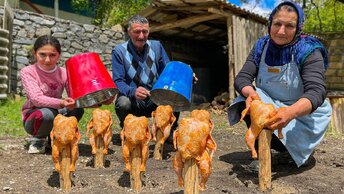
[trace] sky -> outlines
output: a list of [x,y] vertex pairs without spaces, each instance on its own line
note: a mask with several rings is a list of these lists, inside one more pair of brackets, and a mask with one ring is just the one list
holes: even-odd
[[275,6],[279,4],[282,0],[257,0],[260,2],[258,3],[257,4],[256,0],[249,0],[249,3],[245,4],[241,3],[241,1],[239,0],[228,0],[228,2],[229,2],[247,10],[248,10],[251,12],[267,17]]

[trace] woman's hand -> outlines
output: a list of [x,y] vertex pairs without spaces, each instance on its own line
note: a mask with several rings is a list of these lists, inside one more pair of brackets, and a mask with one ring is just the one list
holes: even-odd
[[296,102],[288,107],[283,107],[276,109],[274,114],[273,114],[271,119],[266,123],[268,128],[272,129],[272,130],[285,127],[292,119],[306,115],[310,114],[312,109],[312,105],[310,101],[306,98],[301,98]]
[[249,108],[251,103],[252,103],[252,101],[256,99],[260,99],[258,93],[255,91],[253,87],[249,86],[244,86],[246,87],[243,87],[242,91],[241,91],[244,96],[246,96],[246,108]]
[[140,100],[144,100],[145,99],[149,96],[150,96],[150,92],[145,88],[140,86],[136,89],[135,94],[135,98]]
[[271,130],[284,128],[293,118],[294,120],[294,114],[291,108],[289,107],[283,107],[275,110],[274,115],[272,118],[267,121],[266,126]]
[[73,99],[69,97],[66,98],[61,101],[61,107],[65,107],[69,110],[73,110],[76,106],[74,99]]
[[245,102],[246,104],[246,108],[248,108],[252,102],[253,100],[257,100],[260,99],[258,93],[257,94],[254,90],[254,92],[251,92],[247,97]]

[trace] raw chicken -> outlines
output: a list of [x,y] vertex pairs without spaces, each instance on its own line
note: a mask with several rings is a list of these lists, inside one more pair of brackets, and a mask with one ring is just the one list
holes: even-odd
[[185,118],[180,121],[177,130],[173,133],[174,146],[176,150],[177,148],[176,154],[173,160],[173,166],[176,173],[178,177],[178,186],[184,186],[184,181],[182,176],[182,172],[184,167],[185,160],[194,158],[196,161],[201,173],[200,190],[205,190],[206,186],[205,185],[211,172],[211,165],[212,159],[206,150],[215,151],[216,149],[216,144],[211,135],[210,130],[209,122],[203,122],[198,119],[194,118]]
[[75,171],[75,164],[77,160],[79,155],[78,148],[78,143],[81,137],[77,126],[78,124],[76,117],[72,116],[70,117],[66,117],[60,114],[58,114],[55,118],[53,124],[53,128],[50,134],[52,150],[52,156],[56,172],[60,172],[59,156],[62,152],[62,150],[67,148],[67,146],[70,146],[71,150],[71,160],[70,171],[73,172]]
[[156,141],[156,134],[157,130],[161,130],[163,134],[163,138],[157,141],[161,141],[161,144],[165,144],[164,143],[169,136],[171,131],[171,128],[176,119],[176,118],[173,114],[173,110],[171,106],[169,105],[164,106],[160,105],[161,106],[158,106],[156,110],[152,112],[152,130],[153,140]]
[[[102,151],[103,154],[108,154],[108,150],[112,137],[112,125],[113,123],[111,114],[109,110],[102,110],[98,108],[94,110],[93,110],[91,119],[90,120],[87,125],[87,128],[86,137],[89,137],[90,143],[92,147],[92,154],[96,154],[97,150],[98,149],[95,141],[98,136],[100,136],[103,141],[104,145],[104,149]],[[90,136],[89,134],[92,128],[94,130]]]
[[201,109],[196,109],[192,111],[190,115],[191,117],[199,119],[201,121],[208,122],[210,127],[210,132],[212,132],[214,127],[213,123],[210,117],[210,113],[208,111]]
[[[200,109],[196,109],[191,112],[190,116],[204,122],[209,123],[210,134],[211,132],[212,134],[212,132],[214,128],[213,122],[212,121],[210,117],[210,113],[208,111]],[[215,150],[208,150],[209,153],[211,158],[212,158]]]
[[[243,121],[244,117],[247,115],[245,114],[250,114],[251,125],[250,126],[246,133],[245,138],[247,146],[251,149],[252,154],[252,158],[257,158],[257,152],[254,147],[255,141],[259,135],[263,128],[267,128],[266,124],[268,120],[274,116],[277,112],[273,105],[271,104],[267,104],[263,103],[258,95],[257,95],[253,97],[253,101],[251,102],[250,106],[243,110],[242,113],[241,120],[239,121]],[[279,130],[278,128],[278,136],[281,140],[283,138],[282,129],[281,127]],[[282,109],[284,108],[279,108]]]
[[140,169],[141,173],[145,171],[146,162],[149,156],[149,149],[148,145],[151,138],[151,135],[149,129],[148,122],[148,120],[145,116],[137,117],[131,114],[130,114],[128,115],[127,115],[124,121],[124,126],[121,135],[123,151],[123,158],[125,162],[125,170],[129,172],[130,172],[131,168],[130,161],[130,154],[133,150],[133,149],[138,147],[138,145],[141,149],[141,153],[142,159]]

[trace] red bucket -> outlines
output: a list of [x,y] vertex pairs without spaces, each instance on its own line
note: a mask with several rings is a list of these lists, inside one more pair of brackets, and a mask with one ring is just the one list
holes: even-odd
[[98,54],[93,52],[77,54],[66,61],[66,66],[68,83],[69,93],[68,91],[69,96],[75,100],[77,108],[89,107],[94,105],[99,104],[107,100],[116,95],[118,90],[106,68],[102,62]]

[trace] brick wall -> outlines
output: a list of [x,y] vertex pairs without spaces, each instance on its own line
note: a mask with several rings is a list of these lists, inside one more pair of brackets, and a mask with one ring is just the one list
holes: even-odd
[[325,75],[327,90],[336,91],[344,91],[344,34],[342,33],[337,33],[339,34],[334,34],[322,35],[326,37],[328,47],[329,55],[329,67]]

